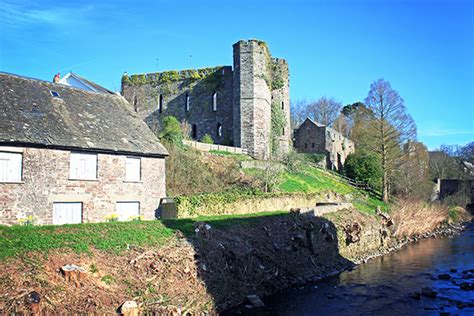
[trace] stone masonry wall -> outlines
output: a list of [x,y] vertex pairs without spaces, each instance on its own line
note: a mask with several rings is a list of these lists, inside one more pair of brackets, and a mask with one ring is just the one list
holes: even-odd
[[355,152],[355,146],[353,142],[344,136],[340,133],[330,128],[326,128],[326,149],[329,154],[328,157],[328,168],[337,170],[341,170],[344,164],[346,159],[349,154]]
[[[122,84],[122,94],[154,132],[159,132],[162,118],[170,115],[175,117],[181,122],[188,122],[190,137],[199,141],[205,134],[209,134],[216,144],[234,145],[233,124],[233,75],[231,66],[211,68],[173,72],[155,73],[144,75],[133,75],[129,81]],[[213,110],[213,93],[217,93],[217,110]],[[189,111],[186,110],[186,94],[190,101]],[[218,136],[218,126],[222,126],[222,136]],[[195,125],[195,135],[193,135],[193,125]],[[172,73],[165,79],[161,79],[166,75]],[[160,98],[162,106],[160,110]]]
[[285,59],[272,58],[273,67],[272,82],[272,103],[279,107],[285,115],[286,123],[283,133],[279,138],[278,153],[280,155],[288,154],[290,149],[291,141],[290,114],[290,105],[289,82],[289,73],[288,64]]
[[315,125],[310,121],[306,120],[299,128],[295,130],[294,139],[294,146],[299,152],[310,153],[326,153],[326,146],[325,127],[319,127]]
[[[271,67],[271,58],[267,47],[263,42],[255,40],[240,41],[234,45],[234,62],[236,62],[234,69],[234,99],[237,103],[234,105],[240,109],[240,147],[247,150],[251,156],[260,159],[270,159],[270,153],[271,104],[271,92],[267,81],[272,78],[269,70]],[[239,128],[237,124],[235,128]]]
[[125,155],[98,154],[98,180],[69,180],[70,151],[60,150],[25,148],[13,148],[23,153],[23,178],[21,183],[0,183],[0,224],[18,224],[18,219],[33,216],[38,224],[52,224],[53,202],[83,202],[83,222],[97,222],[104,221],[107,216],[116,213],[116,202],[124,202],[129,201],[140,202],[140,213],[145,219],[150,220],[155,218],[155,210],[159,207],[160,199],[166,196],[165,187],[165,159],[141,157],[142,175],[141,182],[124,182],[125,174]]

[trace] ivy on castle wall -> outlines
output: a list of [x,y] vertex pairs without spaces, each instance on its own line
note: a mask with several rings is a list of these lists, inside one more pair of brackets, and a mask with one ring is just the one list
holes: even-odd
[[271,129],[270,133],[271,143],[271,150],[272,154],[277,154],[279,147],[279,139],[283,134],[284,130],[286,127],[287,121],[284,113],[280,106],[279,102],[272,102],[271,109]]
[[127,85],[134,85],[139,86],[148,84],[157,85],[185,80],[192,81],[202,80],[212,88],[216,88],[220,87],[221,81],[222,66],[216,66],[218,67],[213,67],[198,69],[191,69],[178,71],[174,70],[161,72],[162,73],[138,74],[129,76],[125,73],[122,77],[122,84]]

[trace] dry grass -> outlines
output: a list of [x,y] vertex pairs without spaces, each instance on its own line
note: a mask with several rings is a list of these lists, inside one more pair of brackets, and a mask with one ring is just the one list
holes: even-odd
[[449,208],[445,205],[422,202],[423,201],[405,200],[400,200],[393,208],[392,216],[396,224],[396,230],[395,234],[400,237],[405,236],[412,236],[417,234],[421,234],[429,232],[437,228],[444,222],[448,221],[449,217]]

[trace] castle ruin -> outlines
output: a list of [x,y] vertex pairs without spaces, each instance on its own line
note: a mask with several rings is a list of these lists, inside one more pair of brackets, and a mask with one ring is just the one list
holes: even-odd
[[177,118],[180,122],[189,126],[189,136],[195,140],[201,140],[204,135],[210,135],[216,144],[240,147],[253,157],[259,159],[266,159],[288,153],[290,146],[290,118],[289,73],[287,60],[272,57],[265,42],[257,40],[241,40],[233,45],[233,66],[221,66],[209,68],[130,75],[125,74],[122,78],[122,95],[127,99],[134,109],[153,131],[158,132],[163,117],[172,115]]

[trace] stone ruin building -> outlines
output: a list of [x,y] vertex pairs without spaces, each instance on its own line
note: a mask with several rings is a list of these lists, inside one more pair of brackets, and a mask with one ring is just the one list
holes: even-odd
[[184,126],[192,139],[201,140],[206,134],[211,136],[215,144],[240,147],[253,157],[259,159],[268,159],[272,156],[287,153],[290,148],[290,117],[289,72],[287,60],[272,57],[268,47],[264,42],[257,40],[241,40],[233,45],[233,66],[222,66],[207,68],[132,75],[124,74],[122,81],[122,94],[132,106],[134,110],[155,132],[159,130],[162,118],[170,115],[176,117]]
[[352,141],[333,129],[329,127],[313,121],[308,118],[294,130],[294,148],[300,152],[309,153],[325,154],[326,160],[325,165],[327,169],[341,171],[347,156],[355,151],[355,146]]

